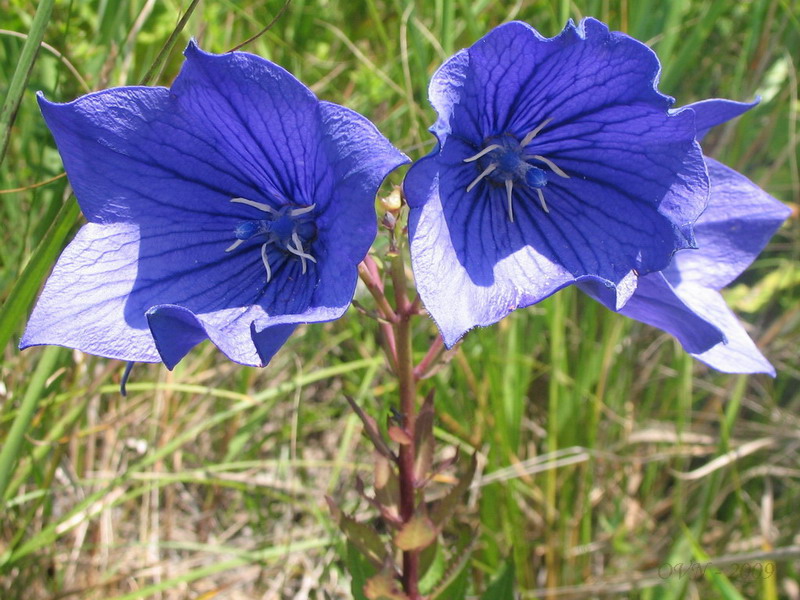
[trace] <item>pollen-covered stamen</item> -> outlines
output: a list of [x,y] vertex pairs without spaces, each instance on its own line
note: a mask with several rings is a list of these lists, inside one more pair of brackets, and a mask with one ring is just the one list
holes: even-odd
[[232,198],[231,202],[246,205],[266,213],[263,218],[240,222],[234,230],[235,241],[224,251],[232,252],[250,240],[260,241],[260,257],[266,273],[266,281],[270,282],[273,277],[273,268],[281,264],[290,257],[300,259],[302,274],[307,274],[309,261],[316,263],[316,259],[311,253],[311,244],[316,239],[317,229],[313,216],[315,204],[297,207],[286,204],[277,209],[267,204],[242,198]]
[[[550,214],[543,191],[552,175],[568,179],[569,175],[550,159],[534,152],[528,151],[527,147],[553,119],[548,118],[523,137],[521,141],[509,132],[485,140],[486,146],[475,154],[462,160],[466,163],[475,161],[480,173],[466,186],[466,192],[470,192],[480,183],[485,180],[491,185],[505,188],[505,202],[509,221],[514,223],[513,202],[513,190],[522,187],[536,192],[542,209],[545,213]],[[535,161],[542,165],[531,164],[530,160]]]
[[512,202],[513,182],[510,178],[505,181],[505,186],[507,194],[507,208],[509,217],[509,221],[513,223],[513,206]]
[[225,250],[226,253],[230,252],[234,250],[244,243],[245,240],[237,239],[236,241],[227,248]]
[[546,204],[543,192],[542,190],[537,188],[536,190],[540,201],[541,206],[545,213],[549,213],[550,212]]
[[524,158],[527,159],[534,159],[544,163],[554,172],[561,177],[566,178],[571,177],[561,169],[551,160],[540,155],[525,155]]
[[500,148],[502,147],[498,144],[492,144],[482,150],[473,156],[470,157],[463,160],[463,162],[472,162],[479,159],[488,153]]
[[266,272],[266,280],[268,284],[272,277],[271,266],[270,268],[267,252],[268,243],[264,243],[261,247],[260,251],[262,262],[265,268]]
[[231,198],[230,202],[244,204],[270,214],[277,214],[277,210],[265,203],[262,203],[239,197]]
[[289,215],[294,217],[301,215],[306,214],[314,210],[316,206],[315,203],[308,206],[300,208],[290,210]]
[[491,163],[467,186],[466,191],[469,192],[485,177],[492,173],[499,165],[496,163]]
[[520,143],[520,146],[523,147],[527,146],[552,120],[552,118],[548,118],[533,130],[526,135]]
[[315,258],[309,254],[303,251],[302,244],[296,232],[292,234],[292,241],[294,246],[287,244],[286,247],[287,250],[301,259],[302,269],[302,274],[305,274],[307,269],[306,260],[309,260],[315,263],[317,262]]

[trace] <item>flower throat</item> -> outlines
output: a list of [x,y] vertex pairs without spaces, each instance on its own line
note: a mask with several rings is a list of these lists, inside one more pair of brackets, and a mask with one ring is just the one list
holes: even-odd
[[249,240],[257,240],[261,242],[261,258],[265,269],[268,283],[272,278],[272,269],[270,265],[268,250],[272,246],[289,257],[293,257],[301,262],[302,274],[307,273],[307,261],[318,262],[310,253],[310,245],[316,237],[317,231],[312,214],[316,204],[299,208],[288,205],[276,209],[266,204],[238,197],[230,200],[234,203],[245,204],[266,213],[265,218],[261,219],[244,221],[238,224],[234,231],[236,241],[224,251],[231,252]]

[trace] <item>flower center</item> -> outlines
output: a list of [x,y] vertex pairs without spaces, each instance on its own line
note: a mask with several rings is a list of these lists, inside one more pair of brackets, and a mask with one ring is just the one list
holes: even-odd
[[[465,191],[469,192],[484,179],[495,185],[503,185],[506,190],[508,216],[510,221],[514,222],[512,201],[514,184],[523,185],[537,192],[544,213],[550,213],[544,198],[543,188],[547,185],[550,172],[562,177],[569,178],[567,174],[550,160],[540,155],[531,153],[526,148],[539,133],[552,119],[547,119],[527,135],[520,141],[514,136],[507,133],[489,138],[485,141],[486,145],[479,153],[467,158],[462,162],[475,162],[480,173],[467,187]],[[531,164],[532,159],[542,166]],[[550,171],[544,171],[544,166]]]
[[231,252],[247,241],[256,240],[261,243],[261,258],[267,274],[267,283],[272,277],[268,250],[274,249],[289,258],[293,257],[301,262],[303,275],[307,272],[307,261],[318,262],[310,253],[311,243],[316,239],[317,229],[312,214],[316,204],[303,207],[293,207],[289,205],[276,209],[268,205],[243,198],[232,198],[230,202],[245,204],[266,213],[264,219],[241,221],[234,230],[235,242],[224,251]]

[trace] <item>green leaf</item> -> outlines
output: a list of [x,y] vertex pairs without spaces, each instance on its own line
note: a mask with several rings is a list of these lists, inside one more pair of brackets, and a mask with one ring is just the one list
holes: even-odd
[[39,49],[54,6],[54,0],[42,0],[38,5],[36,12],[13,75],[4,101],[0,109],[0,165],[3,161],[10,137],[11,130]]
[[364,428],[364,432],[370,440],[377,451],[383,456],[387,458],[392,458],[393,454],[380,432],[376,422],[374,418],[364,412],[354,399],[348,396],[344,396],[352,409],[362,422]]
[[42,281],[51,268],[63,246],[64,241],[77,221],[80,213],[77,203],[74,198],[70,198],[63,205],[56,216],[53,223],[29,260],[24,270],[12,289],[5,303],[0,311],[0,347],[4,347],[20,325],[27,320],[27,313],[40,287]]
[[684,533],[690,544],[695,558],[698,562],[688,567],[687,571],[701,573],[719,593],[721,598],[725,600],[745,600],[728,578],[722,571],[715,567],[709,557],[700,546],[697,541],[688,528],[684,526]]
[[498,575],[486,589],[481,596],[481,600],[514,600],[514,590],[515,576],[513,559],[509,558],[506,562]]
[[384,562],[388,554],[385,545],[376,531],[368,525],[357,521],[351,517],[347,516],[343,512],[330,497],[326,496],[326,500],[333,517],[340,529],[345,535],[349,541],[353,543],[376,567],[380,567]]
[[438,588],[430,596],[431,600],[465,600],[469,582],[469,570],[465,568],[467,564],[470,553],[466,553],[460,557],[456,568],[448,570],[448,574]]
[[424,550],[420,557],[420,569],[423,574],[419,581],[419,588],[422,594],[429,594],[442,580],[447,568],[447,563],[445,554],[440,543],[434,543]]
[[389,514],[399,518],[400,492],[399,480],[393,464],[389,459],[380,453],[374,454],[374,481],[375,499]]
[[466,567],[472,552],[477,542],[477,536],[475,536],[462,548],[457,550],[456,554],[452,557],[447,566],[443,576],[438,583],[436,588],[430,594],[430,600],[463,600],[466,594],[468,582],[468,570]]
[[364,587],[368,579],[376,574],[377,570],[363,554],[359,550],[349,539],[346,546],[346,562],[347,570],[351,577],[351,590],[354,600],[368,600],[364,592]]

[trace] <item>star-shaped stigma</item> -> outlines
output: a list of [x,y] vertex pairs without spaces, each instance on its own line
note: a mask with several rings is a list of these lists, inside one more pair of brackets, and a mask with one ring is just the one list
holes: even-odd
[[476,162],[480,170],[479,174],[467,187],[465,191],[469,192],[486,177],[490,184],[503,185],[506,191],[508,217],[510,222],[514,221],[512,197],[514,183],[527,186],[537,192],[541,206],[545,213],[549,213],[543,191],[548,181],[548,172],[541,168],[530,163],[531,160],[541,163],[557,175],[564,178],[570,177],[551,160],[541,155],[528,152],[527,147],[552,119],[546,119],[519,142],[514,135],[506,133],[486,140],[487,145],[478,153],[463,160],[465,163]]
[[231,252],[246,242],[252,240],[261,241],[261,257],[269,283],[272,278],[272,272],[268,250],[275,248],[284,259],[294,256],[301,261],[302,275],[307,273],[307,261],[317,262],[316,258],[309,253],[311,244],[317,236],[317,229],[312,216],[316,204],[302,207],[294,207],[287,204],[277,210],[269,205],[244,198],[239,197],[230,199],[232,203],[238,203],[250,206],[267,214],[263,219],[244,221],[238,224],[234,231],[236,239],[224,252]]

